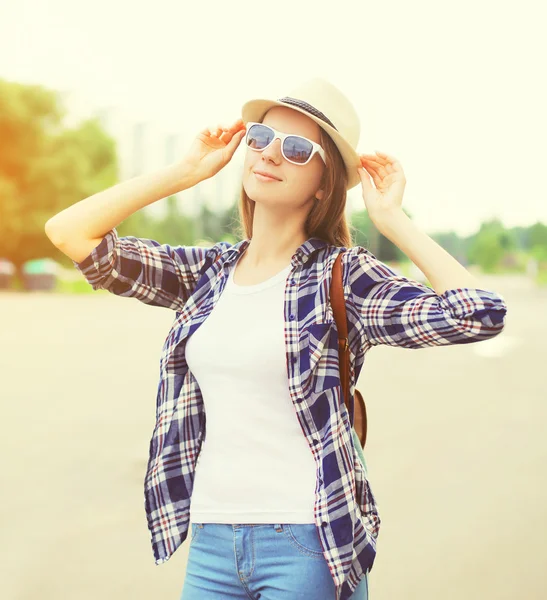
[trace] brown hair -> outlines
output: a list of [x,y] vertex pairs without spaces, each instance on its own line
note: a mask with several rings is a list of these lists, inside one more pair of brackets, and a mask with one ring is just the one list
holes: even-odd
[[[332,245],[349,248],[353,246],[351,230],[354,228],[348,222],[345,215],[347,194],[347,171],[339,150],[332,139],[324,129],[320,128],[321,145],[325,151],[326,157],[326,165],[321,182],[320,188],[324,189],[324,195],[322,199],[314,202],[305,223],[305,231],[308,237],[320,237]],[[242,184],[238,205],[239,217],[239,232],[241,237],[251,238],[255,202],[248,197]]]

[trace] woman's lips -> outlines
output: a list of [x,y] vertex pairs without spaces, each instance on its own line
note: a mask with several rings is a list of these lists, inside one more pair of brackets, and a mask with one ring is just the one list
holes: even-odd
[[270,177],[264,176],[261,174],[254,172],[256,178],[261,181],[266,182],[273,182],[278,181],[280,180]]

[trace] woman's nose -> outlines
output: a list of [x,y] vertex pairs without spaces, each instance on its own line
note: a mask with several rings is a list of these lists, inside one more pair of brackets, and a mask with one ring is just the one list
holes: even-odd
[[265,158],[271,158],[269,159],[280,161],[282,157],[281,146],[281,139],[277,138],[265,149],[261,153],[267,157]]

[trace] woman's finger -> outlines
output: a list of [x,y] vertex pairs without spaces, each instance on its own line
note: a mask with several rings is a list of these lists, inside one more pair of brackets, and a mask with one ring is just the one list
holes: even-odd
[[381,168],[382,168],[380,164],[371,162],[372,161],[363,161],[362,163],[365,168],[370,171],[372,171],[377,175],[381,175]]
[[370,160],[365,159],[365,164],[373,165],[380,174],[384,175],[393,173],[395,170],[391,162],[380,163],[376,161]]
[[378,154],[379,158],[382,162],[387,164],[391,164],[391,165],[395,171],[402,171],[402,167],[399,162],[397,158],[392,155],[376,150],[377,155]]
[[370,160],[378,163],[384,165],[389,162],[393,161],[393,157],[388,156],[384,153],[379,153],[377,150],[375,155],[368,154],[362,155],[368,160]]
[[371,158],[365,157],[364,156],[361,160],[362,163],[373,165],[380,166],[381,164],[381,163]]
[[220,137],[221,140],[226,143],[229,143],[233,136],[233,133],[229,130],[223,130],[223,131]]
[[234,132],[241,128],[242,119],[238,119],[229,126],[228,125],[227,130],[230,132]]
[[370,176],[373,180],[376,187],[380,184],[381,179],[377,172],[370,168],[366,165],[363,166],[365,170]]

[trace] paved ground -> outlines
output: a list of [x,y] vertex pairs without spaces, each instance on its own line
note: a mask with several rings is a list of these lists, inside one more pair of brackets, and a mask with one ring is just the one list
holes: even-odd
[[[187,541],[165,565],[154,566],[144,511],[143,484],[149,440],[153,428],[160,350],[175,313],[105,294],[66,297],[45,293],[0,293],[0,414],[2,494],[0,504],[0,598],[8,600],[118,600],[179,599],[187,560]],[[547,324],[547,291],[534,288],[525,278],[488,278],[488,287],[505,295],[509,308],[507,329],[496,339],[469,346],[412,350],[376,348],[368,354],[359,385],[367,403],[370,424],[367,457],[371,481],[383,518],[378,547],[379,553],[369,582],[372,600],[474,600],[545,599],[547,584],[547,397],[545,379]]]

